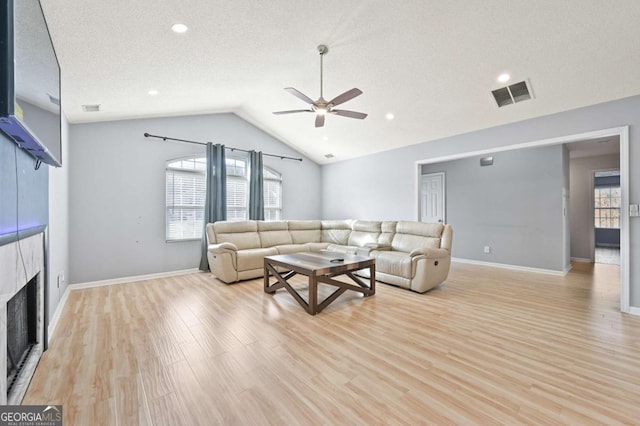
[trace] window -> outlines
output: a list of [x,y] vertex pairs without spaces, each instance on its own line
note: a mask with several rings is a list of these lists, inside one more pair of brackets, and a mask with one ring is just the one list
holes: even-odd
[[172,161],[167,164],[166,175],[166,232],[167,240],[200,239],[202,234],[202,225],[204,217],[205,189],[205,169],[206,165],[199,161],[204,159],[191,158]]
[[234,221],[246,220],[248,216],[247,214],[248,202],[248,186],[247,161],[227,158],[226,160],[227,178],[226,191],[227,189],[227,220]]
[[595,209],[595,228],[607,228],[620,229],[620,197],[621,193],[619,185],[615,187],[596,187],[594,191]]
[[[185,157],[167,162],[166,171],[166,237],[167,241],[198,239],[202,237],[206,191],[206,157]],[[227,186],[227,220],[236,221],[247,219],[248,203],[248,163],[247,159],[226,158]],[[281,174],[265,166],[263,170],[264,176],[265,220],[281,220],[282,202],[282,179]]]
[[282,219],[282,178],[280,174],[271,168],[265,167],[263,169],[264,208],[265,220],[269,221]]

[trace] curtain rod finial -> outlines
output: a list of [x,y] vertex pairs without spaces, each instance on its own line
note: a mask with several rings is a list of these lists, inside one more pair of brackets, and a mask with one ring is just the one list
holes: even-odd
[[144,135],[145,137],[149,137],[149,133],[146,133],[145,131]]

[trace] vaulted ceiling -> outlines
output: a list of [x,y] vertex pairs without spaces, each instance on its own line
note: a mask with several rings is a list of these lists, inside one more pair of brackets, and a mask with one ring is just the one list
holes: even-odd
[[[139,0],[131,1],[41,0],[62,69],[62,107],[71,123],[217,112],[233,112],[322,164],[346,159],[619,98],[640,94],[640,55],[636,54],[640,36],[640,2],[636,0],[446,0],[359,1],[243,0]],[[315,128],[313,114],[273,115],[272,111],[305,108],[305,104],[282,89],[291,85],[315,100],[319,95],[319,43],[330,46],[325,61],[325,99],[357,86],[365,93],[340,107],[370,114],[364,121],[329,115],[323,128]],[[504,86],[495,79],[504,72],[511,74],[510,83],[528,80],[534,99],[498,109],[489,91]],[[169,27],[182,22],[190,28],[183,34],[175,34]],[[83,112],[82,104],[100,104],[101,112]],[[396,116],[392,121],[385,118],[387,112]],[[330,161],[323,156],[329,152],[335,155]],[[174,136],[188,139],[188,133]]]

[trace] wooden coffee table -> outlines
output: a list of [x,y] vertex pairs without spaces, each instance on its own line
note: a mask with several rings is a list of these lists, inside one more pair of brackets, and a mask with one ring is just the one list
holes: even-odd
[[[375,260],[371,258],[326,251],[319,252],[308,252],[269,256],[264,257],[264,292],[274,294],[279,288],[285,288],[294,298],[309,314],[314,315],[320,312],[346,291],[350,290],[362,293],[365,297],[375,295]],[[307,303],[298,292],[287,281],[298,274],[308,276],[309,284],[309,294]],[[318,304],[318,282],[338,287],[334,292]],[[369,267],[370,273],[369,286],[352,273]],[[333,278],[342,275],[348,276],[356,285],[336,280]],[[270,274],[278,280],[270,285]],[[276,267],[284,268],[286,272],[277,272]]]

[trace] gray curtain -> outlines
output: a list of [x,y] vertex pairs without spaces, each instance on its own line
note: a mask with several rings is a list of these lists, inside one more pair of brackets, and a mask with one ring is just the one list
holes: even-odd
[[207,160],[206,189],[202,243],[202,254],[199,269],[203,271],[209,271],[209,267],[207,255],[207,250],[208,244],[206,232],[206,225],[217,221],[226,220],[226,213],[227,209],[226,200],[226,174],[225,151],[225,146],[219,144],[207,143],[207,152],[206,156]]
[[263,157],[262,152],[257,152],[252,149],[249,153],[250,174],[249,187],[249,220],[264,220],[264,204],[263,181]]

